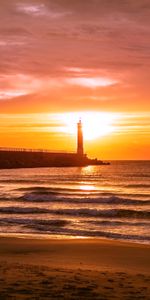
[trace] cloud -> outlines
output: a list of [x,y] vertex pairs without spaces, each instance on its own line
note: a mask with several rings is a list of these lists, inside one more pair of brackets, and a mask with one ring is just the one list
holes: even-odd
[[119,83],[119,81],[115,79],[109,78],[109,74],[107,74],[106,70],[95,68],[90,68],[70,67],[66,67],[63,69],[67,72],[65,73],[68,74],[69,78],[65,79],[65,82],[68,84],[75,85],[88,88],[92,88],[105,87],[113,85]]
[[28,94],[27,91],[20,90],[16,91],[18,90],[6,90],[4,91],[0,91],[0,100],[7,100],[18,97],[23,96]]
[[52,18],[50,19],[55,19],[63,17],[71,13],[67,11],[59,11],[55,9],[51,9],[51,7],[48,7],[44,4],[36,4],[22,3],[18,3],[16,6],[17,11],[20,12],[25,13],[25,14],[37,17],[40,16],[46,16]]
[[15,74],[11,75],[1,75],[0,78],[0,100],[8,100],[26,95],[37,94],[41,92],[45,93],[44,94],[48,92],[52,89],[59,88],[63,88],[66,84],[65,80],[66,79],[62,78],[44,77],[38,77],[32,76],[28,74]]
[[112,79],[105,78],[93,77],[79,77],[77,78],[71,78],[64,80],[68,83],[74,85],[82,86],[83,87],[92,88],[105,87],[116,84],[118,82]]
[[6,75],[0,76],[0,100],[9,100],[14,98],[19,97],[33,93],[41,88],[41,81],[38,79],[28,75],[20,74],[14,74],[12,75]]
[[0,47],[6,47],[11,46],[9,47],[14,46],[21,46],[25,45],[25,41],[14,40],[8,39],[10,40],[0,40]]
[[41,15],[45,15],[47,14],[47,10],[44,4],[38,4],[40,5],[36,4],[38,5],[31,4],[19,3],[16,5],[17,10],[20,12],[22,12],[28,15],[38,16]]

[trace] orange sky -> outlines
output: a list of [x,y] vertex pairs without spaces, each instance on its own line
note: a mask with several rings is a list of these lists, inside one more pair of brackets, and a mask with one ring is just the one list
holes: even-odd
[[[83,119],[85,134],[90,124],[93,131],[97,133],[88,140],[85,136],[85,150],[89,155],[104,159],[150,159],[150,88],[149,84],[150,64],[150,44],[149,40],[150,32],[150,2],[146,0],[111,0],[88,0],[84,1],[78,0],[33,0],[29,1],[15,0],[2,0],[0,14],[0,143],[0,147],[25,147],[58,149],[60,150],[76,150],[76,120],[83,115]],[[65,117],[70,119],[66,123]]]

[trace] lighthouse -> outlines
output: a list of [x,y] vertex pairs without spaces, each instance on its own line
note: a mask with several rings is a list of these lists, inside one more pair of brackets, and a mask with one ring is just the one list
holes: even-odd
[[84,155],[83,144],[83,136],[82,125],[81,118],[77,124],[77,153],[79,156],[83,156]]

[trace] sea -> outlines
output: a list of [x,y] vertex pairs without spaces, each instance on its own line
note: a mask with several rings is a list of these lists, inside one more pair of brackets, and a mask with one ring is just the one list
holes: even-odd
[[109,165],[67,168],[46,168],[22,169],[0,170],[0,235],[27,238],[48,238],[52,239],[81,238],[103,239],[123,241],[129,241],[135,243],[150,244],[150,161],[111,161]]

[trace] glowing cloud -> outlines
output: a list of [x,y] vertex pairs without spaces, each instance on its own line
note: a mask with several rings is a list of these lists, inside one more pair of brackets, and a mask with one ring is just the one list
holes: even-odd
[[62,11],[57,11],[50,9],[43,4],[34,4],[20,3],[18,4],[17,5],[17,10],[26,14],[29,15],[36,16],[34,17],[41,16],[47,16],[53,19],[63,17],[65,15],[70,14],[70,12]]
[[69,84],[76,85],[84,87],[93,88],[104,87],[116,84],[118,82],[112,79],[105,78],[99,77],[79,77],[77,78],[71,78],[66,80]]
[[30,14],[36,16],[40,15],[44,15],[46,12],[47,14],[47,12],[46,8],[44,4],[35,5],[31,4],[17,4],[17,10],[21,12],[23,12],[30,15]]
[[28,92],[26,91],[20,90],[16,91],[18,90],[8,90],[6,91],[1,91],[0,94],[0,100],[4,100],[8,99],[8,100],[13,98],[23,96],[28,94]]
[[1,87],[0,96],[0,100],[8,100],[13,98],[18,97],[32,93],[39,90],[42,87],[43,83],[41,80],[28,75],[20,74],[15,74],[13,75],[4,75],[0,77],[1,81]]

